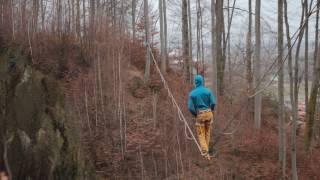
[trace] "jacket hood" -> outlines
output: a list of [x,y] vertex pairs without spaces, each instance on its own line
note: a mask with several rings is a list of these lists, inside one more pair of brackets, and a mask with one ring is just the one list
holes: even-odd
[[195,85],[195,87],[203,86],[204,84],[204,78],[200,75],[196,75],[194,79]]

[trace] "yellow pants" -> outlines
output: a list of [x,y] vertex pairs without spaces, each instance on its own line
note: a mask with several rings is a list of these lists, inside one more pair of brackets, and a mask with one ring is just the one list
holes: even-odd
[[209,145],[211,132],[212,126],[211,126],[213,119],[213,112],[208,111],[208,112],[199,113],[197,116],[196,121],[196,129],[198,137],[198,140],[201,147],[203,153],[207,153],[209,149]]

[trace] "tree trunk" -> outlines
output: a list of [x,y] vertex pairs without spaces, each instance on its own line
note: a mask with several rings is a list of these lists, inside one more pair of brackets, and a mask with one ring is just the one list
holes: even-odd
[[76,24],[75,17],[75,7],[74,3],[75,5],[74,1],[76,0],[71,0],[71,21],[70,19],[71,23],[71,31],[74,36],[75,32],[75,22]]
[[199,65],[200,63],[202,68],[202,62],[203,61],[199,62],[201,56],[200,43],[200,0],[196,0],[198,1],[195,3],[197,3],[196,7],[197,11],[197,26],[196,31],[197,29],[196,33],[197,31],[197,64],[196,71],[198,75],[199,73]]
[[191,14],[191,9],[190,0],[187,0],[188,12],[188,33],[189,47],[188,47],[189,49],[188,54],[189,70],[189,77],[191,83],[193,80],[193,60],[192,45],[193,47],[192,40],[192,31]]
[[43,32],[45,29],[45,22],[46,8],[46,4],[44,0],[41,0],[41,28]]
[[[232,14],[230,14],[230,8],[228,8],[227,11],[227,21],[228,27],[227,36],[225,42],[227,46],[226,49],[227,53],[226,59],[228,63],[228,68],[229,86],[230,92],[229,90],[230,95],[229,96],[231,106],[232,108],[233,100],[232,83],[232,73],[231,56],[231,51],[230,42],[231,44],[230,37],[230,31],[232,18]],[[227,0],[227,7],[230,7],[230,0]],[[233,135],[231,135],[232,142],[230,143],[234,144]],[[233,126],[233,122],[232,125],[230,126]],[[232,1],[235,2],[235,1],[236,0]]]
[[252,56],[252,48],[251,50],[252,44],[252,39],[251,41],[252,33],[252,4],[251,0],[248,1],[249,13],[249,18],[247,38],[246,47],[246,70],[247,88],[247,94],[250,95],[252,94],[252,83],[253,79],[252,70],[252,64],[251,60]]
[[188,29],[188,11],[187,0],[182,0],[182,47],[184,63],[184,75],[187,81],[189,82],[191,81],[190,76],[190,69],[189,58],[190,60],[189,53],[189,41],[188,34],[189,36]]
[[289,70],[290,91],[291,111],[292,120],[291,139],[291,160],[292,178],[293,180],[297,180],[298,178],[297,172],[296,153],[296,136],[297,116],[297,100],[294,98],[296,97],[294,93],[294,81],[293,74],[292,69],[293,71],[292,60],[292,48],[290,34],[289,24],[288,17],[287,4],[287,0],[284,0],[284,14],[286,29],[287,44],[288,50],[288,72]]
[[[26,17],[26,12],[27,0],[23,0],[21,4],[21,22],[19,30],[20,30],[20,31],[25,33],[27,31],[26,28],[26,21],[27,23],[26,19],[27,15]],[[13,23],[13,18],[12,16],[11,23]],[[13,6],[12,1],[11,2],[11,6]],[[12,13],[12,9],[10,12]],[[10,15],[11,17],[11,14]],[[8,16],[7,17],[8,19]]]
[[57,29],[56,29],[59,35],[62,31],[62,4],[61,0],[57,0]]
[[316,69],[316,65],[318,53],[318,40],[319,36],[318,38],[319,34],[319,12],[320,4],[320,0],[317,0],[317,6],[316,17],[315,32],[315,42],[314,57],[314,61],[313,63],[314,67],[313,71],[317,70]]
[[[318,31],[319,27],[319,12],[320,4],[320,0],[317,0],[317,10],[316,17],[315,34],[315,45],[314,56],[314,60],[313,64],[314,66],[313,73],[315,73],[316,69],[316,64],[318,56],[318,44],[319,40],[318,42],[319,30]],[[317,122],[316,120],[313,126],[313,138],[316,138],[318,131],[319,123],[319,119]],[[317,106],[320,108],[320,107],[318,104]],[[317,109],[316,112],[317,114]],[[319,105],[319,102],[318,103]]]
[[85,1],[87,0],[83,0],[82,5],[83,5],[82,9],[83,13],[82,12],[83,18],[82,16],[83,22],[83,37],[86,38],[86,33],[87,35],[86,30],[86,10],[85,6],[86,8]]
[[319,57],[316,64],[316,68],[314,74],[314,79],[312,83],[311,93],[309,101],[309,103],[306,116],[307,120],[307,128],[305,140],[305,145],[307,150],[309,150],[312,139],[313,129],[313,125],[315,120],[315,116],[317,100],[318,93],[319,89],[320,71],[320,59]]
[[308,108],[308,103],[309,83],[309,59],[308,55],[309,45],[309,40],[308,36],[309,30],[308,23],[309,25],[308,6],[308,0],[306,0],[304,1],[305,5],[305,39],[305,43],[304,60],[304,87],[305,101],[306,111]]
[[[311,92],[309,101],[305,101],[308,102],[308,106],[306,106],[307,110],[306,118],[307,122],[307,128],[305,138],[305,146],[306,150],[309,150],[312,141],[312,137],[314,132],[314,128],[316,115],[317,99],[319,89],[320,71],[320,61],[319,54],[315,54],[314,56],[315,58],[315,62],[314,66],[315,66],[313,74],[313,79],[311,88]],[[316,30],[316,41],[318,44],[318,27],[319,9],[317,9]],[[317,7],[319,7],[320,5],[319,6],[320,1],[318,0],[317,3]],[[309,65],[307,63],[306,61],[305,68]],[[317,48],[314,53],[319,52]],[[306,18],[308,18],[307,11],[306,12]],[[316,48],[320,47],[318,46],[320,45],[316,44]],[[307,26],[306,24],[306,32],[307,30],[308,24]],[[304,80],[306,81],[309,79],[307,78]],[[306,4],[307,0],[305,0]],[[307,42],[307,38],[306,36],[306,40]],[[306,94],[307,98],[308,94]]]
[[134,41],[136,37],[136,30],[135,26],[136,16],[136,0],[132,0],[132,37]]
[[168,51],[168,47],[167,43],[168,45],[167,38],[167,21],[166,0],[163,0],[163,11],[164,27],[164,45],[165,43],[164,48],[165,58],[166,64],[165,62],[166,66],[166,70],[167,70],[169,66]]
[[285,127],[284,116],[284,74],[282,62],[283,56],[283,0],[278,0],[278,63],[279,73],[278,86],[279,106],[279,157],[280,169],[282,173],[282,178],[285,178],[286,162],[285,134],[284,125]]
[[222,49],[224,25],[223,18],[223,1],[219,0],[217,0],[216,3],[216,12],[217,16],[216,25],[216,52],[217,70],[217,87],[218,91],[217,94],[219,95],[223,95],[223,84],[224,68],[224,64],[223,49]]
[[90,0],[90,20],[89,25],[90,23],[89,31],[89,35],[90,43],[91,45],[91,41],[94,39],[95,29],[95,17],[96,11],[95,0]]
[[77,13],[76,18],[76,29],[77,37],[79,40],[81,36],[80,21],[80,15],[81,17],[80,10],[80,0],[76,0],[76,9]]
[[305,91],[305,105],[306,111],[308,108],[308,83],[309,85],[308,81],[309,71],[308,65],[309,67],[308,58],[308,26],[308,20],[309,16],[308,11],[308,0],[305,0],[305,55],[304,73]]
[[161,70],[165,75],[166,71],[166,67],[165,52],[165,44],[164,40],[165,42],[164,35],[164,26],[163,9],[163,0],[158,0],[159,2],[159,8],[160,24],[160,54]]
[[145,40],[147,52],[146,55],[146,61],[145,68],[144,81],[147,82],[148,82],[150,75],[150,71],[151,57],[150,52],[151,54],[150,43],[150,36],[149,21],[148,4],[148,0],[144,0],[144,17],[145,35]]
[[[260,83],[262,82],[258,82],[261,80],[260,69],[260,63],[261,59],[260,55],[261,45],[261,33],[260,18],[261,0],[257,0],[256,2],[255,15],[256,13],[255,24],[255,43],[256,41],[255,48],[255,68],[254,72],[255,80],[255,86],[258,86],[255,88],[258,88]],[[258,129],[260,129],[261,125],[261,108],[262,102],[261,104],[262,98],[262,96],[260,92],[255,96],[255,102],[254,115],[255,127]]]
[[39,0],[33,0],[33,13],[32,28],[32,32],[37,32],[38,24],[39,8]]
[[215,13],[216,15],[215,6],[215,0],[211,0],[211,45],[212,63],[212,90],[215,92],[217,92],[217,73],[216,50],[216,26]]
[[200,12],[200,34],[201,46],[201,50],[202,54],[201,52],[202,69],[202,74],[204,78],[205,75],[205,71],[204,56],[204,45],[203,41],[204,43],[203,36],[203,21],[202,10],[201,5],[199,2]]

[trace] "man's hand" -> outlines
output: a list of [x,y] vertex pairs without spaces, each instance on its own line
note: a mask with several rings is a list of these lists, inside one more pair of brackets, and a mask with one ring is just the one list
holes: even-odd
[[215,108],[215,104],[212,104],[210,108],[211,108],[211,109],[213,112]]

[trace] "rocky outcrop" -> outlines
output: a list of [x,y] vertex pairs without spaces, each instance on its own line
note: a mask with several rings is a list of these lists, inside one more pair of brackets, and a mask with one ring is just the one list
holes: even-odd
[[59,82],[49,76],[47,76],[36,70],[30,64],[30,57],[26,56],[21,50],[16,48],[7,50],[0,54],[0,143],[0,163],[3,169],[14,179],[94,179],[80,153],[80,142],[76,125],[72,116],[67,113],[64,104],[64,97],[62,92],[59,87]]

